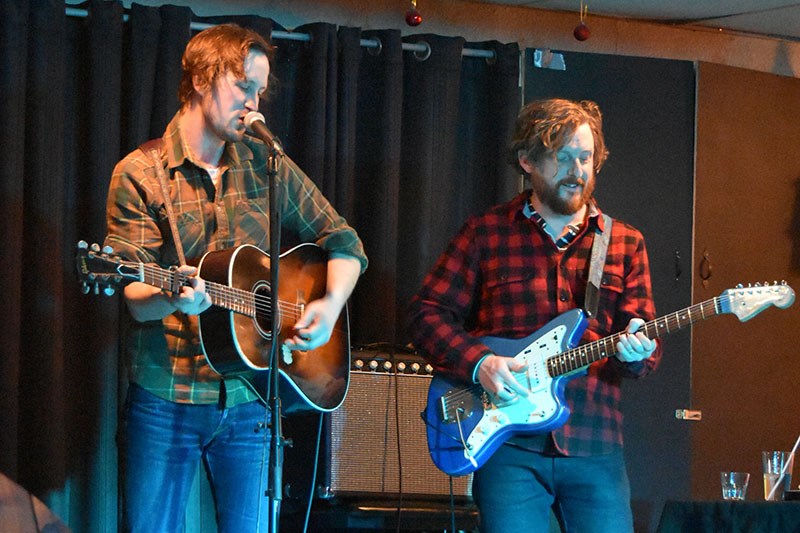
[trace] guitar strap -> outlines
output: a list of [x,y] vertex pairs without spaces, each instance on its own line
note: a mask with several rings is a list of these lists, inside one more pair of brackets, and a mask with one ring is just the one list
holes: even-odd
[[153,163],[156,176],[161,188],[162,195],[164,202],[178,259],[181,265],[186,265],[186,261],[185,256],[177,226],[167,183],[162,156],[163,150],[163,138],[158,138],[143,143],[139,148],[150,157]]
[[603,214],[604,222],[604,231],[595,233],[595,237],[593,243],[590,263],[589,278],[587,285],[584,308],[589,317],[595,316],[597,310],[603,267],[605,263],[612,225],[612,220],[610,216]]

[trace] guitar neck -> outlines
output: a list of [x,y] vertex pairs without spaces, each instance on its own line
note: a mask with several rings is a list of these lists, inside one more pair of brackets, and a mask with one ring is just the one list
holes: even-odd
[[[254,293],[213,282],[206,281],[206,291],[209,295],[213,305],[235,312],[250,316],[256,316],[256,303]],[[140,277],[139,281],[155,287],[177,293],[181,287],[189,285],[189,277],[181,273],[146,264],[140,264]]]
[[[564,375],[582,369],[599,360],[613,356],[617,354],[616,346],[624,331],[577,347],[561,353],[548,359],[547,364],[549,374],[553,377]],[[679,311],[648,322],[640,329],[648,338],[653,339],[660,337],[721,313],[720,297],[715,297],[700,303],[696,304]]]

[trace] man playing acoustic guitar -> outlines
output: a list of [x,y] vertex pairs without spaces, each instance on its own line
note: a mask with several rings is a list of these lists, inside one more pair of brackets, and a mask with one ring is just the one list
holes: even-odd
[[[488,337],[518,339],[530,335],[567,311],[585,307],[593,244],[607,230],[610,235],[594,312],[580,341],[584,344],[621,331],[614,356],[591,363],[587,375],[570,379],[562,393],[571,415],[564,424],[547,432],[514,433],[475,472],[472,491],[480,512],[481,532],[549,532],[551,507],[565,532],[633,532],[629,485],[622,452],[620,389],[622,378],[638,378],[655,369],[661,358],[659,343],[636,331],[655,316],[647,254],[641,233],[625,223],[604,218],[593,197],[596,177],[607,157],[600,111],[594,102],[554,99],[529,103],[519,114],[510,153],[513,166],[529,176],[532,189],[467,221],[427,277],[411,305],[409,331],[415,345],[438,371],[461,381],[479,383],[496,405],[510,404],[529,397],[528,384],[537,381],[516,358],[497,355],[481,340]],[[445,443],[460,459],[473,460],[475,446],[467,445],[466,436]],[[448,424],[460,424],[469,414],[469,407],[456,407],[446,414]],[[529,417],[543,416],[533,410]]]
[[[252,344],[258,359],[271,338],[264,331],[271,323],[262,317],[270,308],[269,273],[262,274],[263,283],[242,287],[225,297],[226,285],[214,285],[204,278],[206,265],[220,251],[242,248],[230,261],[256,257],[254,264],[230,269],[236,278],[247,278],[267,261],[253,251],[269,250],[268,160],[273,147],[246,134],[245,116],[258,111],[260,99],[267,91],[273,47],[259,34],[231,24],[208,28],[192,38],[184,51],[179,111],[166,128],[158,165],[147,150],[137,149],[119,162],[113,172],[107,204],[108,244],[123,259],[145,264],[144,272],[181,276],[185,282],[164,287],[158,274],[125,286],[124,295],[130,316],[126,349],[130,385],[121,433],[124,462],[124,518],[126,531],[182,531],[187,499],[199,462],[203,460],[212,488],[220,532],[268,531],[269,507],[265,498],[270,433],[260,397],[240,379],[219,376],[203,355],[220,349],[215,335],[230,336],[237,350],[246,351],[245,345]],[[326,344],[367,261],[360,238],[291,159],[281,156],[277,169],[277,201],[283,227],[301,242],[317,244],[323,255],[321,290],[281,305],[282,320],[291,333],[277,337],[283,342],[281,361],[291,368],[304,363],[315,364],[304,356]],[[234,311],[220,321],[233,331],[209,330],[203,319],[225,304]],[[202,258],[199,269],[185,265],[174,271],[166,269],[180,264],[181,248],[189,262]],[[324,393],[343,379],[333,379],[307,391]],[[168,212],[171,204],[180,245],[175,246]],[[162,170],[169,203],[164,201],[158,170]],[[349,370],[349,356],[342,356],[345,375]],[[304,384],[311,379],[305,373],[297,383]],[[208,269],[227,273],[225,265]]]

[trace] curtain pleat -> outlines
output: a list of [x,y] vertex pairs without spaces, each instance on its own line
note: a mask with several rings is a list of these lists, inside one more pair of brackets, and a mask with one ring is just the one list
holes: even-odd
[[332,194],[330,198],[342,215],[349,220],[353,219],[355,211],[355,158],[358,148],[356,141],[358,102],[357,97],[359,64],[362,52],[360,43],[361,33],[360,28],[340,28],[337,35],[338,55],[337,87],[333,94],[337,100],[337,111],[332,129],[335,142],[335,166],[332,170],[336,179]]
[[399,342],[402,327],[398,328],[397,274],[398,230],[403,89],[403,64],[404,54],[400,32],[395,30],[365,31],[362,38],[379,41],[380,49],[362,48],[359,54],[360,59],[358,76],[356,149],[354,176],[355,203],[353,221],[364,243],[370,262],[369,268],[359,281],[359,285],[352,298],[352,328],[354,342],[362,344],[385,342],[393,345]]
[[292,50],[294,63],[289,67],[294,69],[291,88],[280,83],[279,91],[291,90],[295,95],[290,109],[283,109],[293,118],[287,140],[287,152],[313,180],[327,198],[336,205],[335,148],[336,144],[335,125],[337,110],[336,90],[338,68],[336,34],[336,26],[325,23],[316,23],[297,27],[296,32],[310,35],[310,41],[299,43]]
[[21,280],[22,290],[20,306],[16,311],[22,318],[20,329],[21,341],[17,355],[20,359],[19,460],[18,471],[21,478],[30,480],[26,487],[41,494],[59,487],[66,478],[68,453],[64,445],[67,432],[64,333],[65,329],[63,240],[64,194],[64,126],[65,94],[61,90],[65,77],[65,16],[63,4],[55,0],[40,0],[32,3],[27,22],[30,33],[26,63],[26,96],[17,104],[25,108],[24,149],[25,171],[16,177],[24,182],[24,195],[21,251],[23,263]]
[[181,75],[181,57],[186,44],[191,36],[192,11],[187,7],[169,6],[154,7],[132,4],[130,14],[130,45],[127,50],[129,84],[124,85],[124,92],[130,100],[130,107],[123,110],[127,115],[128,133],[126,145],[127,151],[132,150],[145,141],[161,136],[169,121],[178,109],[177,90]]
[[[94,0],[78,6],[90,13],[87,18],[66,17],[64,3],[56,0],[7,0],[0,4],[0,82],[2,86],[0,138],[4,147],[0,197],[5,243],[0,272],[4,326],[0,330],[0,362],[0,470],[42,499],[76,531],[110,531],[116,529],[119,468],[114,437],[125,383],[119,345],[120,298],[81,293],[75,272],[75,243],[101,241],[105,230],[105,196],[114,163],[145,140],[159,136],[176,110],[181,54],[193,31],[190,22],[237,22],[267,36],[280,26],[268,19],[244,16],[197,19],[188,7],[132,5],[127,11],[117,2]],[[361,234],[371,263],[350,302],[352,339],[356,344],[404,344],[404,308],[423,276],[466,216],[510,195],[517,185],[505,161],[505,146],[518,104],[518,46],[484,42],[474,46],[494,51],[495,59],[463,58],[464,38],[427,35],[402,38],[399,30],[362,30],[319,22],[294,29],[311,36],[310,41],[274,40],[277,50],[270,97],[261,107],[272,130],[283,140],[287,152]],[[430,57],[403,50],[403,43],[428,43]],[[378,40],[379,48],[362,47],[361,39]]]
[[104,230],[105,218],[98,205],[104,205],[108,181],[108,170],[120,148],[121,80],[123,40],[122,7],[116,3],[94,0],[86,5],[90,13],[87,19],[67,18],[67,51],[64,58],[66,106],[65,113],[64,218],[64,286],[65,316],[73,318],[65,320],[65,386],[67,398],[68,489],[53,493],[47,500],[78,532],[116,528],[117,458],[114,436],[116,430],[118,387],[118,354],[117,345],[118,301],[104,297],[82,294],[75,275],[74,250],[79,239],[97,240]]
[[398,249],[402,251],[398,256],[398,266],[397,293],[399,300],[398,316],[402,316],[404,307],[418,287],[421,274],[427,271],[462,222],[452,207],[460,193],[461,171],[456,164],[457,134],[462,53],[465,42],[463,38],[428,35],[416,35],[406,40],[418,44],[424,43],[430,47],[429,57],[416,52],[404,55],[403,102],[399,207]]
[[[155,97],[153,101],[149,137],[145,140],[160,137],[179,106],[176,95],[182,73],[181,58],[185,47],[191,37],[190,24],[193,16],[190,8],[168,5],[158,8],[161,16],[161,22],[157,50],[154,51],[156,60],[156,69],[155,78],[149,81],[154,84],[154,93]],[[139,51],[132,47],[130,52],[132,57],[138,55]]]
[[3,429],[0,433],[0,469],[15,476],[19,462],[18,451],[20,432],[20,370],[22,281],[23,261],[22,253],[24,200],[25,146],[25,104],[27,51],[29,35],[27,21],[30,6],[28,0],[10,0],[3,5],[0,20],[0,89],[0,111],[4,119],[0,123],[0,144],[4,150],[4,157],[0,158],[0,223],[3,229],[3,251],[0,255],[0,314],[3,318],[3,325],[0,329],[0,389],[0,414]]
[[462,176],[459,193],[454,198],[458,211],[457,220],[464,220],[468,216],[490,205],[506,201],[519,191],[519,180],[513,168],[508,162],[508,145],[512,134],[515,119],[520,107],[519,68],[519,48],[517,44],[503,44],[497,42],[467,43],[467,48],[493,51],[492,59],[466,58],[462,61],[462,73],[459,121],[457,128],[458,145],[469,149],[459,149],[457,153],[457,165]]

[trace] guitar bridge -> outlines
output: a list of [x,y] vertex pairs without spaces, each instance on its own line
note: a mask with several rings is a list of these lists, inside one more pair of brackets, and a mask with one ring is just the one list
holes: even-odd
[[439,400],[439,413],[443,422],[449,424],[456,423],[472,415],[474,407],[475,396],[462,390],[455,390],[443,395]]

